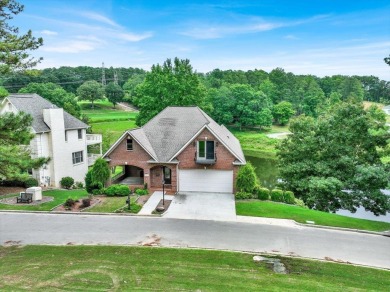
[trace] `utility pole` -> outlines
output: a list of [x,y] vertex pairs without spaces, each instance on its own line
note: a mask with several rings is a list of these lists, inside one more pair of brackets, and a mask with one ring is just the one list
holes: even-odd
[[102,81],[102,86],[106,86],[106,81],[105,72],[104,61],[102,64],[102,79],[101,83]]

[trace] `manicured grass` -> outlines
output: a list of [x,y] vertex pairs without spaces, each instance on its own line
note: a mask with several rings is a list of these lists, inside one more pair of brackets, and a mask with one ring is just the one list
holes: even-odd
[[288,125],[282,126],[276,125],[272,125],[269,131],[265,131],[268,133],[276,133],[289,132],[289,128],[288,128],[289,126]]
[[232,133],[238,138],[244,151],[248,150],[276,154],[275,146],[280,142],[276,139],[269,138],[263,133],[258,132],[254,131],[245,130],[241,131],[240,130],[232,129]]
[[296,206],[266,201],[241,201],[236,203],[236,209],[237,215],[274,218],[291,219],[301,223],[306,223],[307,220],[314,221],[316,225],[330,226],[375,231],[385,231],[390,230],[390,223],[348,217],[335,214],[312,210]]
[[118,110],[84,110],[83,113],[84,114],[89,118],[90,123],[102,122],[111,121],[122,121],[131,120],[135,121],[135,117],[139,114],[135,112],[130,112]]
[[134,120],[129,120],[127,121],[119,121],[105,122],[95,123],[91,124],[92,129],[93,133],[106,134],[108,133],[106,132],[111,132],[114,137],[115,140],[120,137],[123,133],[124,131],[135,128],[137,127]]
[[[111,213],[116,211],[116,210],[125,206],[127,206],[126,201],[127,197],[104,197],[103,202],[102,202],[87,210],[84,212],[98,212]],[[136,198],[135,197],[131,197],[131,210],[133,206],[135,211],[139,208],[133,204],[136,204],[134,203]]]
[[[94,108],[97,109],[111,109],[113,108],[113,104],[106,99],[101,99],[103,100],[98,100],[94,101]],[[87,110],[91,109],[92,103],[89,101],[83,100],[78,102],[82,110]]]
[[0,247],[0,255],[2,263],[0,267],[0,291],[17,291],[21,290],[36,291],[175,291],[320,291],[359,291],[363,290],[388,291],[390,280],[388,271],[339,264],[288,258],[280,258],[289,271],[287,275],[276,274],[267,265],[254,263],[250,254],[216,251],[138,247],[104,246],[26,246],[22,247]]
[[[39,205],[12,205],[0,204],[0,210],[19,210],[42,211],[49,211],[53,208],[65,202],[69,198],[76,200],[82,198],[87,197],[88,193],[84,190],[51,190],[42,192],[43,196],[50,196],[54,197],[54,200],[49,202],[43,203]],[[12,195],[7,195],[10,196]]]

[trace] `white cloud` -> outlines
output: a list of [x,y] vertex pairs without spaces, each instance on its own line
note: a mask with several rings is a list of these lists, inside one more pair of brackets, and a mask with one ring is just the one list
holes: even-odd
[[48,52],[65,53],[73,53],[73,54],[96,50],[95,49],[99,46],[96,42],[69,40],[71,41],[61,43],[56,45],[48,46],[43,46],[41,50],[44,51]]
[[95,20],[102,23],[108,24],[115,27],[120,27],[120,25],[116,23],[116,22],[105,16],[91,11],[85,11],[87,12],[82,12],[79,14],[91,20]]
[[142,34],[136,34],[127,32],[116,32],[112,34],[112,36],[118,39],[119,39],[132,42],[138,42],[145,39],[149,38],[153,35],[151,32],[147,32]]
[[299,38],[294,35],[291,34],[289,35],[284,36],[285,39],[292,40],[297,40],[301,39]]
[[216,26],[211,24],[209,25],[202,24],[194,27],[194,24],[188,25],[192,27],[179,33],[179,34],[191,37],[197,39],[212,39],[221,38],[230,35],[235,35],[253,33],[268,31],[284,27],[296,26],[322,20],[330,16],[328,15],[319,15],[308,18],[294,21],[266,21],[261,18],[257,17],[253,18],[249,22],[245,19],[246,20],[234,20],[231,22],[240,22],[235,25],[222,25]]
[[43,30],[39,33],[50,36],[57,35],[58,35],[58,33],[54,31],[47,30]]

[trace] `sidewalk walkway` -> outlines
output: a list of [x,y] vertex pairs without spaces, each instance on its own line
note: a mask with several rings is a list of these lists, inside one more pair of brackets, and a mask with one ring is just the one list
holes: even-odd
[[[141,215],[151,215],[152,213],[155,209],[160,201],[163,197],[163,192],[161,191],[155,191],[148,200],[139,212],[138,214]],[[165,200],[172,200],[174,196],[172,195],[165,195]]]

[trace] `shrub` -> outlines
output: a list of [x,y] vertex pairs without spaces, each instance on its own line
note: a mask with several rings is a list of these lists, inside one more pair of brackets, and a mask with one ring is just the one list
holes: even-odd
[[70,198],[69,198],[65,201],[64,205],[65,207],[70,208],[74,206],[76,202],[74,199]]
[[146,183],[144,183],[144,189],[147,190],[148,188],[148,184]]
[[81,189],[85,187],[84,186],[82,182],[77,182],[76,181],[75,186],[77,189]]
[[31,177],[27,178],[24,182],[24,187],[26,187],[26,188],[38,186],[38,181],[34,178]]
[[260,187],[258,188],[257,189],[257,198],[261,200],[269,200],[270,196],[270,190],[266,188],[262,188]]
[[283,202],[284,200],[283,191],[279,189],[275,189],[271,191],[271,200],[275,202]]
[[289,191],[285,191],[283,194],[283,201],[288,204],[294,204],[295,202],[295,197],[293,192]]
[[92,190],[92,194],[95,195],[102,195],[105,189],[103,188],[95,188]]
[[130,194],[130,190],[128,186],[127,185],[123,185],[115,184],[110,186],[104,190],[104,194],[108,196],[127,196]]
[[236,199],[242,200],[251,199],[253,198],[253,194],[252,193],[244,192],[237,192],[236,195]]
[[81,208],[85,208],[90,206],[91,204],[91,200],[88,198],[84,199],[83,198]]
[[308,208],[305,204],[303,200],[296,198],[294,200],[294,204],[300,207],[307,208]]
[[74,183],[74,179],[72,177],[66,176],[68,177],[63,177],[60,182],[61,186],[66,189],[70,189],[73,185]]
[[25,178],[16,179],[4,180],[0,180],[0,185],[4,186],[21,187],[29,188],[30,187],[38,186],[38,182],[35,178],[29,177]]
[[136,190],[135,188],[135,193],[140,196],[145,195],[149,194],[148,193],[148,190],[146,189],[141,189],[137,188]]
[[257,184],[257,178],[256,176],[255,169],[250,162],[247,162],[247,164],[239,169],[236,180],[236,185],[237,189],[239,192],[243,192],[252,193],[255,188]]
[[109,178],[110,176],[110,170],[107,163],[108,162],[101,158],[100,158],[96,160],[92,168],[91,173],[92,182],[98,182],[102,184],[103,187],[104,185]]
[[93,183],[92,178],[92,174],[91,170],[87,172],[85,179],[85,186],[86,190],[88,193],[92,193],[93,189],[92,184]]

